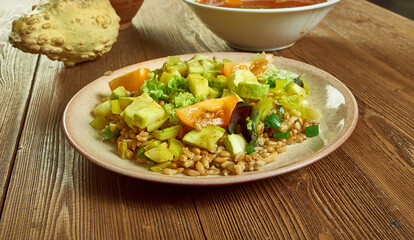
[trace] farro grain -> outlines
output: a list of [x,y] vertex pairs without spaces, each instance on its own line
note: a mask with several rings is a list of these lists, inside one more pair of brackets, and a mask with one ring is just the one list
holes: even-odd
[[285,132],[289,129],[291,128],[291,127],[295,122],[298,118],[299,117],[293,116],[288,119],[282,122],[279,128],[280,133],[281,132]]
[[194,123],[195,130],[199,132],[202,130],[202,127],[200,123],[196,121]]
[[200,174],[201,173],[197,171],[192,169],[185,169],[184,171],[184,175],[185,174],[189,176],[199,176]]
[[183,148],[183,152],[189,159],[193,159],[195,155],[193,154],[195,153],[191,152],[188,148]]
[[194,160],[195,162],[196,160],[196,162],[201,160],[202,158],[202,156],[200,155],[195,155]]
[[138,135],[142,137],[148,137],[149,135],[149,133],[145,131],[141,131]]
[[178,174],[182,173],[184,170],[184,168],[180,167],[181,168],[177,168],[177,170]]
[[275,148],[271,145],[267,145],[266,147],[265,145],[265,149],[268,153],[272,153],[275,152]]
[[209,169],[208,171],[209,175],[219,175],[221,173],[220,169],[214,168],[213,169]]
[[261,170],[262,167],[266,164],[265,161],[256,161],[255,165],[254,166],[255,170]]
[[130,160],[133,159],[133,154],[131,150],[127,150],[126,154],[126,158]]
[[263,134],[264,130],[264,123],[261,123],[257,125],[256,129],[257,133],[259,136]]
[[191,151],[196,155],[200,155],[201,153],[201,152],[200,148],[194,147],[190,149],[192,150]]
[[144,142],[148,140],[148,137],[144,137],[139,135],[136,135],[136,139],[139,141]]
[[173,169],[177,169],[178,167],[178,166],[177,162],[172,162],[169,166],[169,168]]
[[222,162],[220,166],[223,168],[226,168],[231,165],[234,165],[234,162],[230,161],[224,161],[223,164]]
[[242,152],[237,153],[234,157],[234,162],[238,162],[244,159],[244,153]]
[[181,154],[179,158],[179,161],[184,162],[188,160],[188,159],[187,155],[183,154]]
[[178,174],[178,171],[175,169],[166,168],[162,170],[162,173],[168,175],[174,175]]
[[[235,173],[238,175],[242,174],[244,170],[244,166],[243,164],[239,165],[241,164],[236,164],[238,165],[234,166]],[[240,161],[239,163],[241,163]]]
[[208,151],[203,149],[202,151],[201,149],[201,155],[206,156],[208,156],[209,152]]
[[193,167],[195,162],[192,160],[188,160],[183,162],[183,166],[187,168]]
[[231,153],[227,151],[222,151],[218,153],[218,156],[223,157],[231,157]]
[[229,170],[225,169],[224,168],[221,172],[221,173],[223,176],[227,176],[229,174]]
[[299,120],[303,120],[301,118],[297,118],[299,119],[293,124],[293,129],[297,129],[295,130],[300,131],[302,128],[301,123],[300,125]]
[[248,164],[248,168],[246,168],[250,171],[254,171],[255,167],[254,168],[255,164],[256,161],[252,160],[254,161],[250,161]]
[[278,155],[278,152],[274,152],[270,154],[269,154],[267,157],[263,158],[263,160],[265,163],[269,163],[275,161]]
[[206,174],[205,173],[205,169],[204,165],[200,162],[196,162],[195,167],[198,172],[202,175]]
[[279,153],[279,154],[287,151],[287,145],[283,145],[279,147],[278,146],[277,153]]
[[244,161],[249,162],[252,160],[252,156],[250,155],[246,155],[245,154]]
[[218,163],[222,163],[229,159],[230,158],[222,157],[215,157],[213,160]]
[[209,163],[209,162],[206,156],[203,156],[201,160],[201,162],[206,169],[208,169],[210,164]]

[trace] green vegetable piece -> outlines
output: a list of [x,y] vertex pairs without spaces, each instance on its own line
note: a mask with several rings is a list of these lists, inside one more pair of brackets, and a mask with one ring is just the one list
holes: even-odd
[[273,101],[275,101],[271,98],[266,98],[268,97],[261,99],[256,105],[259,111],[259,119],[263,122],[270,111],[273,107]]
[[294,93],[299,95],[303,97],[306,97],[306,93],[305,89],[296,84],[292,82],[291,84],[290,82],[290,84],[286,86],[286,89],[288,93]]
[[147,130],[148,132],[152,132],[156,130],[162,126],[168,119],[169,118],[167,113],[165,113],[164,117],[151,124],[147,126]]
[[164,142],[159,145],[155,147],[145,151],[145,156],[149,158],[151,160],[158,163],[170,161],[174,159],[174,157],[173,153],[169,150],[168,145],[168,144]]
[[305,128],[305,133],[306,137],[314,137],[319,135],[319,125],[311,125],[313,126],[309,126]]
[[151,171],[156,172],[160,172],[164,169],[168,167],[170,165],[171,161],[169,161],[165,162],[159,163],[151,167],[150,168]]
[[138,151],[136,155],[138,156],[136,157],[143,158],[148,158],[144,155],[145,149],[144,145],[143,147],[141,147]]
[[171,127],[156,131],[154,134],[154,137],[159,140],[166,140],[171,138],[175,138],[177,135],[179,130],[179,126],[175,126]]
[[248,144],[246,140],[244,138],[242,134],[228,134],[224,139],[224,144],[226,148],[233,156],[241,152],[245,152],[245,150]]
[[188,62],[188,73],[190,74],[199,73],[197,74],[202,74],[204,72],[204,68],[203,67],[200,63],[199,61],[195,60]]
[[225,131],[226,130],[218,126],[205,126],[199,131],[193,130],[188,133],[184,136],[183,141],[186,145],[187,144],[205,149],[210,150],[211,150],[215,149],[217,145],[216,144],[219,139],[224,135]]
[[136,100],[136,97],[119,97],[118,101],[119,101],[120,108],[123,110],[130,104],[135,100]]
[[271,127],[276,130],[278,130],[280,126],[282,121],[280,117],[279,117],[274,113],[271,114],[266,118],[265,125]]
[[246,150],[247,153],[250,154],[257,151],[255,149],[254,146],[256,144],[257,140],[254,140],[250,142],[247,147]]
[[149,150],[150,149],[158,146],[162,143],[161,141],[156,139],[153,139],[151,140],[145,144],[144,148],[145,150]]
[[94,108],[93,112],[95,116],[96,117],[101,116],[105,117],[107,115],[111,108],[111,104],[109,100],[104,102],[103,102],[98,105]]
[[110,98],[112,100],[118,99],[119,97],[123,97],[127,96],[128,92],[129,93],[123,86],[120,86],[118,87],[112,91]]
[[101,130],[105,128],[105,127],[108,123],[107,119],[106,118],[102,116],[100,116],[96,117],[94,120],[93,119],[90,123],[91,126],[98,130]]
[[122,159],[126,159],[126,154],[128,149],[127,142],[125,141],[122,141],[118,142],[118,151],[121,158]]
[[167,84],[169,80],[173,79],[178,73],[179,75],[178,71],[175,73],[163,72],[160,78],[159,77],[159,82],[166,84]]
[[172,153],[173,153],[174,157],[174,161],[178,160],[180,155],[183,154],[183,148],[184,146],[181,141],[180,141],[175,138],[171,138],[167,141],[169,141],[169,148]]
[[269,85],[262,84],[258,83],[244,82],[240,82],[237,87],[235,92],[241,97],[243,98],[254,99],[261,99],[266,97],[268,93],[269,89]]
[[217,91],[209,87],[209,91],[208,98],[218,98],[220,95],[221,94]]
[[216,74],[220,74],[221,72],[222,64],[220,64],[208,59],[202,59],[200,62],[203,67],[204,71],[204,72]]
[[187,63],[186,65],[183,61],[182,62],[178,56],[169,56],[168,58],[167,56],[166,62],[165,62],[163,67],[164,69],[165,70],[170,73],[177,74],[177,73],[182,76],[186,76],[188,74],[188,70]]
[[111,109],[113,114],[120,114],[122,111],[122,109],[121,109],[119,100],[111,100]]
[[286,139],[290,137],[290,130],[285,131],[287,132],[277,132],[273,134],[273,137],[277,139]]
[[242,69],[240,70],[236,70],[232,75],[228,77],[227,81],[229,89],[232,91],[237,92],[236,90],[239,83],[243,82],[258,83],[256,76],[250,71],[248,70]]
[[[108,140],[114,137],[119,135],[120,133],[119,134],[120,129],[115,127],[115,123],[114,122],[110,122],[107,128],[104,129],[102,133],[103,134],[103,138],[104,140]],[[111,129],[114,129],[112,132]]]
[[201,74],[189,74],[187,78],[188,84],[189,89],[192,94],[197,97],[204,98],[208,96],[210,91],[209,92],[208,80],[200,75]]
[[159,121],[165,117],[166,113],[162,106],[161,106],[156,102],[146,93],[145,93],[135,99],[121,114],[125,121],[129,127],[137,126],[140,128],[144,128]]
[[242,98],[232,91],[231,91],[228,89],[223,89],[223,92],[222,97],[231,96],[229,95],[234,95],[238,98],[239,102],[243,102],[244,100]]

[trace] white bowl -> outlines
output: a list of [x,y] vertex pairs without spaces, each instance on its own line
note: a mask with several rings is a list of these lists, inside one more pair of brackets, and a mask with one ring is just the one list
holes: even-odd
[[230,46],[239,49],[253,51],[269,51],[278,50],[290,47],[297,41],[304,36],[319,23],[339,0],[328,0],[327,2],[301,7],[270,9],[256,9],[234,8],[217,7],[198,3],[194,0],[184,0],[206,26],[219,37],[228,42]]

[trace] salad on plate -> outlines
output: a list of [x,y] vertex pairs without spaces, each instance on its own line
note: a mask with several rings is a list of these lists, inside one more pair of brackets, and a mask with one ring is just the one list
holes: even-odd
[[185,61],[176,56],[168,57],[161,68],[156,69],[140,68],[111,80],[108,84],[111,91],[93,110],[94,119],[89,123],[96,129],[102,131],[102,141],[112,142],[116,146],[121,159],[135,161],[139,164],[144,164],[152,171],[170,175],[184,174],[190,176],[225,175],[239,175],[243,172],[261,170],[266,164],[276,161],[278,155],[286,151],[288,145],[300,143],[311,137],[319,135],[319,121],[321,114],[317,108],[310,106],[306,98],[310,91],[304,76],[278,68],[273,63],[273,54],[256,54],[250,61],[236,62],[226,59],[211,58],[201,54],[196,54],[190,59]]

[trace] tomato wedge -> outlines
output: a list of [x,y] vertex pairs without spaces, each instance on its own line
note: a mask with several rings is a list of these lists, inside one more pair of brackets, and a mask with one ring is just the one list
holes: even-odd
[[196,122],[203,126],[215,125],[221,127],[226,128],[230,121],[232,113],[235,107],[239,100],[236,95],[233,95],[222,98],[216,99],[211,99],[194,104],[181,109],[176,111],[178,118],[186,125],[194,129]]
[[222,69],[222,74],[227,77],[231,75],[237,70],[243,69],[247,69],[251,71],[256,77],[266,72],[273,66],[273,62],[274,56],[273,54],[264,54],[250,61],[244,62],[232,62],[224,63]]
[[133,71],[120,76],[116,78],[115,78],[108,83],[111,90],[112,91],[118,87],[123,85],[125,89],[131,92],[132,92],[139,89],[149,77],[148,75],[150,71],[150,69],[146,68],[140,68]]

